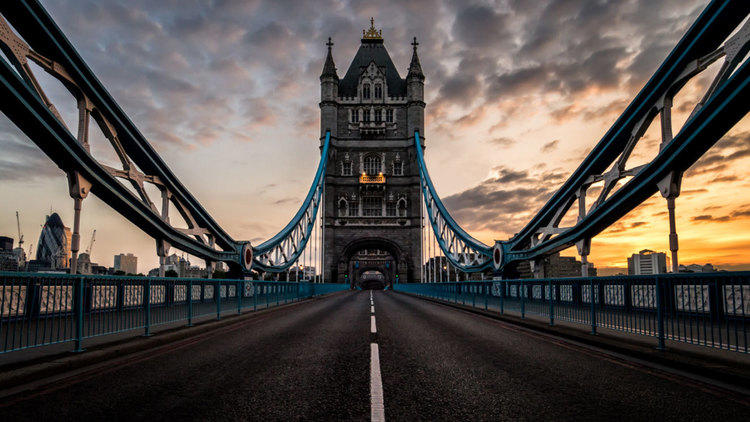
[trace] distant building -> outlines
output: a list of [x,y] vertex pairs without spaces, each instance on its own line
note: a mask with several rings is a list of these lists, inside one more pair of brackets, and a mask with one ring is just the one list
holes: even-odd
[[644,249],[628,258],[628,275],[642,275],[663,274],[667,272],[668,264],[666,253],[660,252],[655,252],[651,250]]
[[137,274],[137,257],[130,253],[126,254],[120,254],[114,256],[114,267],[115,271],[122,271],[126,274]]
[[[558,252],[543,259],[542,260],[544,278],[554,278],[581,277],[582,273],[582,263],[574,257],[561,256]],[[527,260],[518,264],[517,269],[520,278],[534,278],[530,263]],[[593,263],[589,263],[588,275],[592,277],[597,276],[597,270]]]
[[26,256],[25,252],[21,247],[13,248],[13,238],[2,236],[0,236],[0,271],[22,271],[26,269]]
[[39,270],[45,269],[54,270],[68,269],[71,257],[71,249],[70,251],[72,233],[70,229],[64,225],[61,219],[57,213],[54,213],[47,217],[37,244],[36,262],[33,266]]
[[683,265],[679,265],[679,273],[705,273],[716,272],[718,271],[712,264],[708,263],[704,265],[696,264]]
[[84,252],[79,254],[77,261],[77,274],[87,275],[92,273],[92,267],[97,265],[96,263],[92,263],[90,259],[90,254]]

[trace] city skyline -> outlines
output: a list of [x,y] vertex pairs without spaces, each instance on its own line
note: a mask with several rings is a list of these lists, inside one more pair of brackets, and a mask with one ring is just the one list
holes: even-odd
[[[426,75],[426,136],[428,167],[449,210],[462,226],[485,243],[510,237],[524,225],[613,122],[707,2],[625,2],[616,7],[584,9],[584,2],[573,2],[550,17],[548,4],[511,4],[496,8],[437,2],[436,6],[366,7],[332,7],[333,15],[301,7],[281,24],[282,5],[267,3],[249,5],[227,2],[213,8],[187,7],[174,11],[146,2],[134,2],[125,10],[115,2],[67,4],[45,0],[46,7],[110,91],[186,186],[233,237],[258,242],[272,236],[297,209],[318,161],[317,118],[318,75],[325,57],[325,40],[332,35],[337,68],[344,70],[358,45],[358,39],[373,15],[400,74],[408,67],[412,35],[426,48],[420,55]],[[745,181],[748,153],[737,148],[750,137],[747,117],[687,173],[677,205],[681,263],[712,263],[724,269],[749,269],[750,234],[750,187]],[[13,200],[0,203],[0,234],[15,237],[15,210],[20,210],[27,246],[51,205],[70,227],[73,211],[64,174],[1,115],[0,144],[7,155],[0,160],[0,195]],[[668,250],[666,203],[657,195],[593,240],[590,260],[600,268],[626,268],[626,257],[640,249]],[[148,269],[158,265],[153,241],[92,195],[83,202],[82,240],[95,228],[99,235],[92,262],[119,252],[116,244],[127,243]],[[713,74],[709,72],[675,102],[675,123],[683,122],[690,111],[683,106]],[[658,124],[649,133],[634,155],[645,160],[658,150]],[[74,107],[53,89],[51,98],[68,122],[75,121]],[[93,154],[104,151],[102,136],[93,133]],[[598,40],[596,47],[585,44],[586,39]],[[523,22],[537,22],[522,31]]]

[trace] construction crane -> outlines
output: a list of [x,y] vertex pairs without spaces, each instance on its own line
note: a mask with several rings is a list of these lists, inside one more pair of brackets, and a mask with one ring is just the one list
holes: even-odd
[[18,244],[20,249],[22,246],[24,242],[23,237],[20,226],[20,222],[19,211],[16,211],[17,226],[19,238]]
[[91,254],[91,253],[95,239],[96,229],[94,229],[92,234],[90,242],[85,252],[89,255],[90,258]]

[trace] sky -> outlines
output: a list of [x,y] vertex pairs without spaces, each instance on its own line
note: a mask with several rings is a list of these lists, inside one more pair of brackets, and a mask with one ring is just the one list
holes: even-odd
[[[181,0],[41,0],[85,60],[177,176],[226,231],[236,239],[260,242],[278,232],[296,211],[311,182],[319,157],[319,77],[325,56],[327,37],[333,37],[333,58],[341,78],[358,48],[361,35],[372,16],[400,73],[404,78],[411,55],[411,39],[416,35],[426,82],[426,162],[437,189],[453,216],[469,233],[488,244],[510,237],[526,223],[567,178],[625,108],[705,6],[707,0],[575,0],[505,1],[423,0],[401,1]],[[750,269],[750,149],[750,120],[747,116],[685,174],[676,210],[681,263],[711,263],[725,269]],[[36,243],[45,217],[52,209],[71,227],[73,208],[64,174],[32,143],[0,113],[0,234],[17,238],[15,211],[19,210],[26,244]],[[642,249],[668,251],[667,203],[657,194],[593,240],[590,261],[607,273],[626,268],[626,257]],[[92,261],[111,267],[115,253],[131,252],[139,256],[139,271],[145,272],[157,265],[154,242],[98,199],[91,196],[84,201],[81,250],[87,249],[92,230],[97,229]],[[675,99],[674,124],[676,133],[718,69],[716,64],[686,86]],[[76,128],[75,102],[60,85],[37,68],[36,73],[69,127]],[[653,124],[636,148],[628,167],[647,162],[659,151],[659,122]],[[92,129],[92,154],[104,163],[115,164],[117,159],[99,131]],[[574,247],[562,254],[575,255]]]

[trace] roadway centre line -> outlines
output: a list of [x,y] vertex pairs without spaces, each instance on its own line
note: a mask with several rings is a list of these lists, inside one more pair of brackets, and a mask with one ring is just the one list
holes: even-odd
[[375,343],[371,343],[370,387],[371,405],[371,421],[385,421],[384,410],[384,403],[383,390],[380,366],[378,345]]
[[375,334],[376,332],[376,320],[374,315],[371,315],[371,333]]
[[374,307],[372,304],[370,307],[371,314],[374,314],[375,312]]

